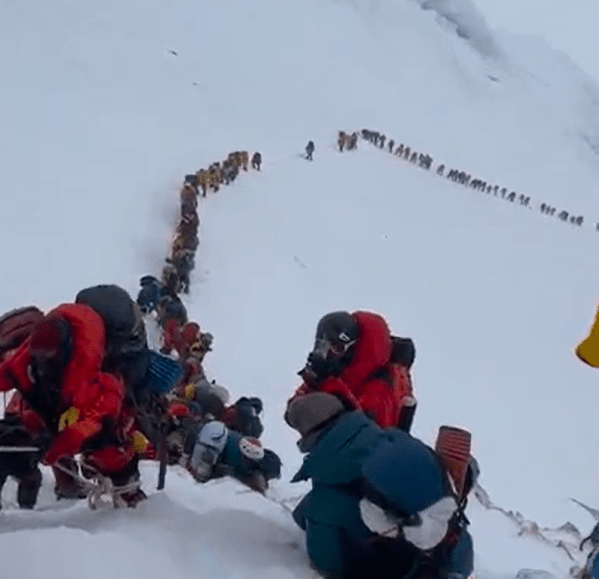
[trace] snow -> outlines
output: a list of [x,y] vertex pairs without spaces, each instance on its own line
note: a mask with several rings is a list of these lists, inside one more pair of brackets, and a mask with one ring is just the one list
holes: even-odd
[[599,5],[593,0],[555,0],[549,4],[542,0],[522,0],[516,4],[511,2],[497,2],[493,0],[477,0],[476,4],[495,29],[506,30],[529,37],[533,35],[545,38],[553,48],[564,51],[597,80],[599,76],[599,65],[596,56],[599,46],[595,31],[595,24],[599,16]]
[[[20,579],[121,576],[135,578],[310,578],[302,535],[287,510],[308,487],[287,482],[301,462],[295,435],[283,422],[282,413],[310,347],[317,319],[329,310],[365,308],[384,313],[395,333],[412,336],[418,349],[413,378],[419,403],[413,432],[431,444],[441,423],[469,427],[482,471],[481,484],[495,506],[473,498],[470,511],[476,547],[476,578],[513,578],[519,569],[542,569],[562,578],[581,559],[575,530],[557,528],[569,520],[584,534],[594,521],[568,498],[597,505],[597,439],[594,433],[599,396],[596,372],[579,363],[572,353],[593,319],[599,276],[595,263],[599,214],[599,88],[571,60],[538,39],[495,32],[472,2],[265,0],[200,3],[189,0],[6,2],[0,3],[0,102],[2,198],[0,311],[32,302],[46,308],[73,299],[79,288],[114,281],[135,293],[140,275],[159,272],[177,219],[179,184],[183,175],[244,148],[263,152],[263,172],[250,172],[201,203],[201,243],[188,302],[189,315],[215,336],[214,350],[207,359],[207,372],[235,394],[261,395],[265,404],[265,444],[284,457],[284,475],[265,499],[228,480],[198,486],[186,473],[170,469],[165,492],[155,492],[156,466],[145,463],[142,474],[149,500],[133,511],[91,512],[83,502],[54,501],[49,472],[37,508],[32,513],[16,510],[13,484],[5,487],[0,523],[0,557],[11,576]],[[455,184],[360,141],[358,151],[340,154],[333,149],[337,130],[377,129],[440,162],[532,198],[528,208]],[[582,228],[539,213],[542,201],[586,218]],[[313,164],[299,157],[309,138],[317,143]],[[554,545],[561,539],[576,560]]]

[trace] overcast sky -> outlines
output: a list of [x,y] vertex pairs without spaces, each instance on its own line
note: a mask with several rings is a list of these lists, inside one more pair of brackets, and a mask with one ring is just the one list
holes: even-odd
[[505,29],[513,32],[543,35],[551,46],[564,51],[599,83],[599,0],[474,0],[475,4],[485,16],[491,28]]

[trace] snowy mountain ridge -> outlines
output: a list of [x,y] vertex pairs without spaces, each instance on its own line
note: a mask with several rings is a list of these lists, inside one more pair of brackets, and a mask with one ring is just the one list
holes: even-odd
[[[265,442],[284,458],[284,474],[270,495],[289,508],[308,487],[286,483],[301,462],[294,435],[280,419],[312,340],[315,323],[327,310],[363,308],[383,312],[395,332],[414,337],[419,352],[413,374],[419,403],[413,433],[430,444],[440,423],[470,428],[482,470],[481,485],[501,508],[472,499],[469,510],[476,547],[475,578],[509,579],[523,569],[542,569],[561,579],[585,559],[575,544],[593,522],[568,497],[597,504],[595,411],[599,403],[596,374],[579,364],[571,353],[592,319],[599,280],[595,265],[598,172],[597,87],[568,60],[534,39],[496,34],[484,25],[472,5],[458,2],[275,0],[217,3],[160,0],[84,2],[22,0],[0,3],[0,123],[9,138],[0,144],[4,192],[0,223],[5,281],[0,288],[2,310],[32,302],[46,308],[71,299],[82,287],[111,280],[135,293],[140,275],[159,272],[176,223],[180,177],[238,149],[261,150],[265,168],[201,202],[201,243],[187,306],[190,316],[215,335],[214,350],[207,359],[207,372],[235,394],[257,394],[265,400]],[[156,467],[148,462],[141,473],[150,499],[134,511],[93,513],[82,503],[55,502],[48,472],[36,511],[17,511],[13,485],[5,488],[0,523],[0,554],[13,578],[75,579],[114,576],[185,579],[302,579],[312,577],[301,535],[286,510],[228,480],[198,486],[186,472],[170,468],[165,493],[155,493]],[[360,143],[356,155],[335,152],[334,134],[342,127],[374,127],[443,163],[531,197],[531,211],[498,203]],[[586,218],[582,228],[556,222],[561,209]],[[553,219],[532,218],[542,201],[558,209]],[[313,164],[299,158],[308,138],[317,143]],[[538,528],[547,540],[520,532]]]

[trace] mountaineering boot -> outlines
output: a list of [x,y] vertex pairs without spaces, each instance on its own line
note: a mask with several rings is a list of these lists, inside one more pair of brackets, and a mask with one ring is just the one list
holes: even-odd
[[147,499],[146,493],[141,489],[139,481],[131,478],[130,483],[137,482],[137,487],[133,490],[129,492],[120,494],[120,497],[128,508],[134,508],[142,501]]
[[38,466],[36,468],[26,475],[20,478],[18,483],[17,500],[20,508],[25,509],[33,509],[36,503],[38,495],[42,482],[42,474]]
[[[147,499],[147,495],[141,488],[140,475],[138,467],[139,458],[136,456],[125,468],[118,472],[109,475],[117,492],[115,498],[115,507],[120,502],[124,503],[125,507],[134,508],[142,501]],[[118,492],[118,487],[132,487],[124,492]]]

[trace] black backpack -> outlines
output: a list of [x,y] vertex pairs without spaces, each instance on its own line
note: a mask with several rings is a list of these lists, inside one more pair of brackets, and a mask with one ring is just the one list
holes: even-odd
[[106,334],[106,358],[112,358],[137,354],[147,348],[147,337],[143,320],[140,313],[137,309],[133,300],[125,290],[115,285],[97,285],[80,291],[76,296],[75,303],[87,305],[96,311],[102,318],[105,324]]
[[125,290],[115,285],[99,285],[82,290],[77,294],[75,302],[89,306],[101,316],[105,324],[106,338],[106,354],[102,367],[103,371],[119,373],[125,381],[127,401],[134,407],[139,426],[146,435],[154,444],[159,436],[160,422],[166,408],[165,394],[173,388],[183,375],[183,369],[180,363],[149,349],[144,323],[137,305]]
[[412,339],[395,336],[391,336],[392,340],[392,350],[390,360],[391,363],[395,363],[404,366],[409,370],[410,370],[415,360],[416,351],[414,343]]

